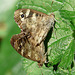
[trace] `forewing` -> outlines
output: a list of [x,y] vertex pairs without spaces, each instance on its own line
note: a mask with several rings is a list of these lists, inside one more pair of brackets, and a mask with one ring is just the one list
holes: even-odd
[[40,12],[29,9],[19,9],[15,11],[14,18],[16,22],[19,26],[21,30],[22,31],[28,33],[30,33],[32,37],[31,37],[29,41],[34,45],[35,45],[35,46],[39,44],[43,41],[44,41],[45,37],[46,37],[48,32],[51,28],[52,27],[54,26],[54,14],[51,14],[50,16]]

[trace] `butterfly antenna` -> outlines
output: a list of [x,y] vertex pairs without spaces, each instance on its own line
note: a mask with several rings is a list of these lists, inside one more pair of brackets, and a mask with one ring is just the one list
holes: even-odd
[[[52,0],[51,7],[50,6],[50,11],[51,13],[52,7],[54,0]],[[46,7],[44,3],[43,4],[45,8],[45,10],[46,8],[49,13],[49,11]]]
[[52,7],[54,0],[52,0],[50,11],[51,13]]
[[47,11],[49,12],[48,8],[47,10],[45,4],[43,3],[44,6]]

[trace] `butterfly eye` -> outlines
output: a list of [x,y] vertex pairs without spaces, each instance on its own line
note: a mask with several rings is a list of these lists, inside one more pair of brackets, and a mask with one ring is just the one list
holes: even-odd
[[24,16],[24,14],[22,14],[21,17],[22,19]]

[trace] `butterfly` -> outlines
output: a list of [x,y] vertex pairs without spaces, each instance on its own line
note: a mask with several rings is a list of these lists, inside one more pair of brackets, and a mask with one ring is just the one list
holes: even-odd
[[45,51],[44,41],[49,31],[53,26],[54,28],[54,24],[55,20],[54,21],[55,15],[53,13],[49,15],[45,14],[41,12],[36,11],[31,9],[19,9],[15,11],[14,15],[14,19],[15,21],[18,25],[21,30],[22,31],[18,34],[12,36],[11,41],[10,41],[12,46],[19,54],[28,59],[38,62],[39,67],[41,67],[43,64],[44,63],[46,62],[46,58]]

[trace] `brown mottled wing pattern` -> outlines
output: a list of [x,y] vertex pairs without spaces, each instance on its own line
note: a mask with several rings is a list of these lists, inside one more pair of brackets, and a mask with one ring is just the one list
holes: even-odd
[[[28,39],[27,35],[26,37],[24,33],[19,33],[21,34],[17,34],[13,36],[12,36],[11,40],[11,44],[13,47],[13,49],[14,47],[16,51],[21,55],[26,58],[30,59],[34,61],[37,61],[39,64],[39,66],[43,66],[41,65],[45,62],[46,58],[44,54],[44,50],[45,50],[43,41],[39,46],[35,46],[37,47],[31,45],[28,40]],[[39,51],[38,52],[38,50],[39,50]]]
[[37,61],[39,63],[39,67],[40,65],[41,67],[46,60],[45,52],[44,43],[45,38],[47,34],[50,29],[50,28],[54,26],[54,14],[51,14],[50,16],[40,12],[32,10],[33,9],[18,9],[20,10],[16,10],[14,14],[14,17],[15,21],[18,25],[21,30],[21,33],[19,34],[14,35],[11,39],[11,44],[16,50],[16,51],[24,57],[25,57],[34,61]]
[[28,40],[31,41],[32,44],[36,46],[36,45],[41,43],[45,38],[47,34],[51,27],[53,27],[54,23],[54,14],[51,14],[50,16],[43,13],[39,12],[29,9],[20,9],[15,12],[15,17],[14,17],[16,22],[19,26],[21,29],[21,31],[27,32],[28,34],[28,32],[32,34],[31,35],[32,37]]

